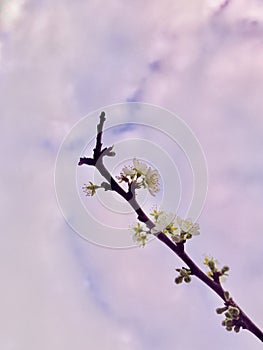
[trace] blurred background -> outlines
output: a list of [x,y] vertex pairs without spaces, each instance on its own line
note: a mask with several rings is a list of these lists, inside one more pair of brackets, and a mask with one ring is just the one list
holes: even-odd
[[[175,268],[182,266],[181,261],[159,242],[154,240],[145,248],[111,249],[93,244],[79,236],[69,227],[58,206],[54,183],[55,164],[60,145],[73,126],[89,113],[115,103],[140,102],[157,105],[170,111],[181,118],[197,137],[204,151],[209,175],[209,188],[204,208],[200,217],[201,235],[188,243],[187,251],[200,266],[205,255],[211,255],[231,268],[225,287],[259,327],[263,326],[262,279],[263,227],[263,163],[262,159],[263,103],[263,3],[258,0],[223,1],[215,0],[169,1],[99,1],[1,0],[0,5],[0,64],[1,196],[1,290],[0,345],[4,350],[59,349],[104,349],[108,350],[175,349],[259,349],[262,343],[249,332],[226,332],[221,323],[223,317],[216,314],[215,309],[223,304],[213,292],[196,280],[189,285],[174,285]],[[136,138],[150,137],[151,131],[131,130]],[[126,128],[119,130],[118,139],[127,135]],[[94,131],[97,121],[89,126]],[[169,177],[169,169],[161,175]]]

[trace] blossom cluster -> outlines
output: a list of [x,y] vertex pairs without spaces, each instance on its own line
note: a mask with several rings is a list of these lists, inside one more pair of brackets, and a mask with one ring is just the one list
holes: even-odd
[[133,236],[134,240],[144,246],[147,241],[150,234],[157,235],[162,232],[163,233],[169,235],[172,240],[176,243],[184,242],[188,239],[192,238],[192,236],[200,234],[199,230],[199,226],[197,223],[193,223],[189,218],[185,220],[174,214],[167,214],[163,211],[159,211],[155,208],[149,215],[153,216],[155,226],[151,230],[144,224],[139,223],[131,228],[134,234]]
[[221,278],[223,282],[225,276],[228,276],[229,267],[227,266],[223,266],[221,270],[216,266],[219,264],[217,260],[216,260],[212,257],[205,257],[204,261],[204,265],[206,265],[209,269],[207,275],[216,282],[219,282]]
[[182,242],[195,236],[200,234],[200,228],[198,223],[193,223],[189,218],[185,220],[174,214],[166,214],[165,212],[154,209],[150,215],[153,216],[155,225],[151,231],[154,235],[158,235],[159,231],[170,235],[171,239],[176,243]]
[[130,185],[133,184],[135,188],[147,188],[150,194],[154,196],[159,190],[159,184],[160,176],[157,170],[154,170],[150,167],[149,167],[144,163],[135,158],[133,160],[133,164],[124,166],[120,174],[117,178],[120,183],[124,181]]

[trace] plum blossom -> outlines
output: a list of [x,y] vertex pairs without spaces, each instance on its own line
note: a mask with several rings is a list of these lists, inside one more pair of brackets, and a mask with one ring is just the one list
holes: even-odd
[[125,176],[132,176],[136,174],[135,169],[130,166],[127,166],[127,165],[123,167],[122,172]]
[[197,223],[193,223],[190,218],[183,220],[185,219],[181,219],[178,215],[177,220],[177,221],[179,225],[182,232],[182,233],[190,235],[189,236],[190,239],[193,236],[199,235],[200,234],[199,230],[200,230],[199,224]]
[[133,183],[137,189],[142,188],[148,189],[149,193],[154,196],[159,190],[159,181],[160,177],[158,171],[153,169],[149,167],[144,163],[135,158],[133,160],[133,165],[125,165],[122,170],[119,176],[116,178],[121,181],[118,182],[125,182],[130,185]]
[[145,176],[144,183],[145,187],[147,188],[151,195],[155,196],[155,192],[156,194],[159,190],[159,174],[157,170],[154,170],[149,167]]
[[151,230],[152,234],[156,235],[160,232],[162,232],[169,235],[172,240],[176,243],[184,242],[188,239],[192,238],[192,236],[200,234],[199,229],[199,225],[196,223],[194,223],[189,219],[184,220],[174,214],[168,214],[162,211],[160,211],[156,208],[149,214],[154,217],[154,221],[155,225]]
[[139,175],[146,175],[147,169],[148,171],[148,166],[144,163],[140,161],[135,158],[133,160],[134,169],[137,173]]
[[178,231],[179,233],[179,227],[177,224],[174,214],[166,214],[164,213],[159,216],[155,225],[151,230],[151,233],[155,235],[157,235],[159,232],[168,233],[172,235],[176,234],[174,232],[174,231]]

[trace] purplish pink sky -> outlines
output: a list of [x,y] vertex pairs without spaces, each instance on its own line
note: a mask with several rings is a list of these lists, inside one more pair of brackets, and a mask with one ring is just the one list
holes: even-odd
[[221,326],[222,317],[214,312],[221,304],[220,299],[197,280],[188,285],[176,286],[173,282],[176,275],[175,268],[183,266],[178,258],[156,240],[143,249],[113,250],[91,244],[70,229],[59,210],[54,189],[54,167],[60,144],[75,123],[89,113],[110,104],[126,102],[141,102],[158,105],[178,115],[196,135],[206,155],[209,179],[207,200],[200,218],[201,234],[188,245],[189,254],[201,265],[204,254],[210,254],[232,269],[225,286],[259,327],[263,327],[263,157],[263,2],[258,0],[245,1],[193,0],[110,1],[0,0],[0,75],[1,189],[0,296],[0,348],[6,350],[70,350],[74,349],[141,350],[261,349],[262,343],[246,330],[240,333],[228,332]]

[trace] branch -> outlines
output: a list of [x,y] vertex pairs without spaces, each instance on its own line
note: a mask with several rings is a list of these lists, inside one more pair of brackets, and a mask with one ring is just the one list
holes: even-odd
[[105,114],[105,112],[102,112],[100,116],[100,121],[98,125],[97,126],[97,131],[96,146],[93,151],[93,158],[96,160],[98,160],[101,154],[102,143],[101,140],[102,140],[103,126],[106,119]]
[[106,119],[105,116],[105,112],[102,112],[100,116],[100,121],[98,125],[97,126],[97,130],[96,145],[94,149],[93,150],[93,158],[88,158],[84,157],[80,158],[78,165],[80,166],[84,164],[92,166],[96,166],[97,161],[102,163],[102,157],[106,155],[111,155],[112,147],[107,148],[107,147],[102,150],[101,149],[103,144],[102,143],[103,126]]
[[[237,308],[239,310],[238,323],[239,327],[246,329],[252,333],[263,342],[263,333],[244,312],[233,299],[229,297],[229,293],[224,290],[219,280],[219,275],[215,275],[213,279],[207,276],[188,255],[185,251],[183,242],[175,243],[166,235],[162,232],[157,232],[156,237],[169,248],[189,267],[191,274],[195,276],[208,286],[211,289],[224,301],[224,305],[227,307]],[[108,182],[112,190],[119,194],[125,200],[128,202],[137,214],[138,220],[146,224],[149,229],[152,229],[155,225],[151,219],[146,214],[137,202],[134,188],[130,185],[128,191],[125,191],[115,180],[103,164],[103,156],[109,155],[112,150],[112,147],[102,149],[102,142],[103,126],[106,119],[103,111],[100,116],[100,121],[97,127],[97,132],[96,145],[93,151],[93,158],[85,158],[87,157],[80,158],[78,165],[82,165],[85,164],[91,166],[95,166],[100,173]]]

